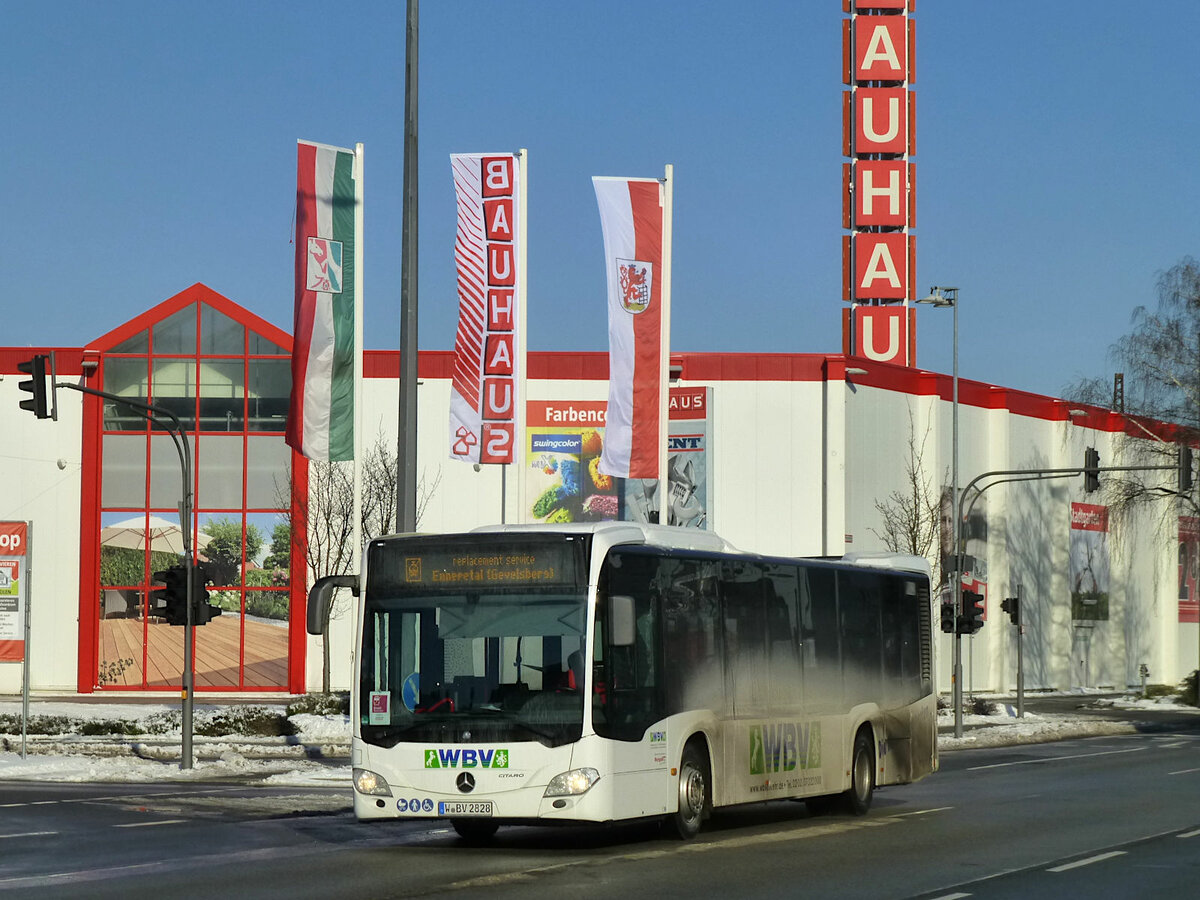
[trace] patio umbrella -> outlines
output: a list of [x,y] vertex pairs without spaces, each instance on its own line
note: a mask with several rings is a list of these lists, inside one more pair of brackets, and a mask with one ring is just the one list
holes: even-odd
[[[100,535],[101,546],[144,550],[148,543],[152,551],[179,554],[184,553],[183,534],[178,524],[153,515],[148,517],[139,516],[102,528]],[[196,549],[202,549],[209,543],[209,538],[203,534],[197,534],[195,539]]]

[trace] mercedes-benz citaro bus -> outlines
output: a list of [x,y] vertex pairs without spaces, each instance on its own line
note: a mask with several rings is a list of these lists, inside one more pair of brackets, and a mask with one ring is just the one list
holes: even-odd
[[913,556],[829,559],[781,558],[739,552],[715,534],[699,530],[621,523],[488,527],[457,534],[387,536],[368,543],[360,576],[322,577],[309,592],[308,631],[318,634],[335,586],[351,587],[357,596],[355,668],[351,702],[354,809],[358,819],[446,819],[464,839],[488,840],[501,825],[614,822],[659,816],[682,838],[694,837],[713,808],[786,798],[841,802],[855,814],[867,812],[876,786],[912,782],[937,769],[931,594],[928,564]]

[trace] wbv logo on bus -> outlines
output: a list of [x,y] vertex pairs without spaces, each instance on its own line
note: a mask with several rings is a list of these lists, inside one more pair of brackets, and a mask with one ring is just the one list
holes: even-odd
[[756,775],[819,768],[821,764],[821,732],[820,723],[783,722],[752,726],[749,730],[750,751],[749,762],[749,774]]
[[474,768],[507,769],[509,764],[509,753],[507,749],[478,750],[469,748],[438,749],[430,748],[425,751],[424,768]]

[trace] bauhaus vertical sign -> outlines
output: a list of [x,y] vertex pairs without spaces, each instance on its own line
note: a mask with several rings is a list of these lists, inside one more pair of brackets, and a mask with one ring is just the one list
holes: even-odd
[[915,298],[915,191],[915,167],[909,160],[915,152],[915,96],[908,86],[914,79],[915,28],[908,16],[914,0],[843,0],[843,8],[851,17],[843,20],[843,81],[850,86],[843,96],[843,152],[850,160],[843,164],[843,228],[850,232],[843,236],[843,299],[853,305],[844,318],[846,352],[876,360],[910,365],[914,363],[914,318],[905,303]]
[[25,610],[27,602],[27,542],[28,527],[26,522],[0,522],[0,662],[22,662],[25,657]]
[[524,154],[451,154],[457,204],[456,267],[460,303],[450,410],[450,457],[481,464],[506,464],[514,461],[520,387],[523,379],[523,337],[524,279],[521,240],[524,215]]

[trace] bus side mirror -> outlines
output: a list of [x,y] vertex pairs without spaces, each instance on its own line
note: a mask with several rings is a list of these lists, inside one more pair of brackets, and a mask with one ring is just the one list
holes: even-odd
[[323,635],[332,602],[334,590],[339,587],[348,587],[356,597],[359,592],[358,575],[331,575],[319,578],[309,590],[307,608],[307,632],[311,635]]
[[614,595],[609,598],[609,628],[610,642],[612,646],[621,647],[632,646],[635,642],[635,630],[634,597],[627,595]]

